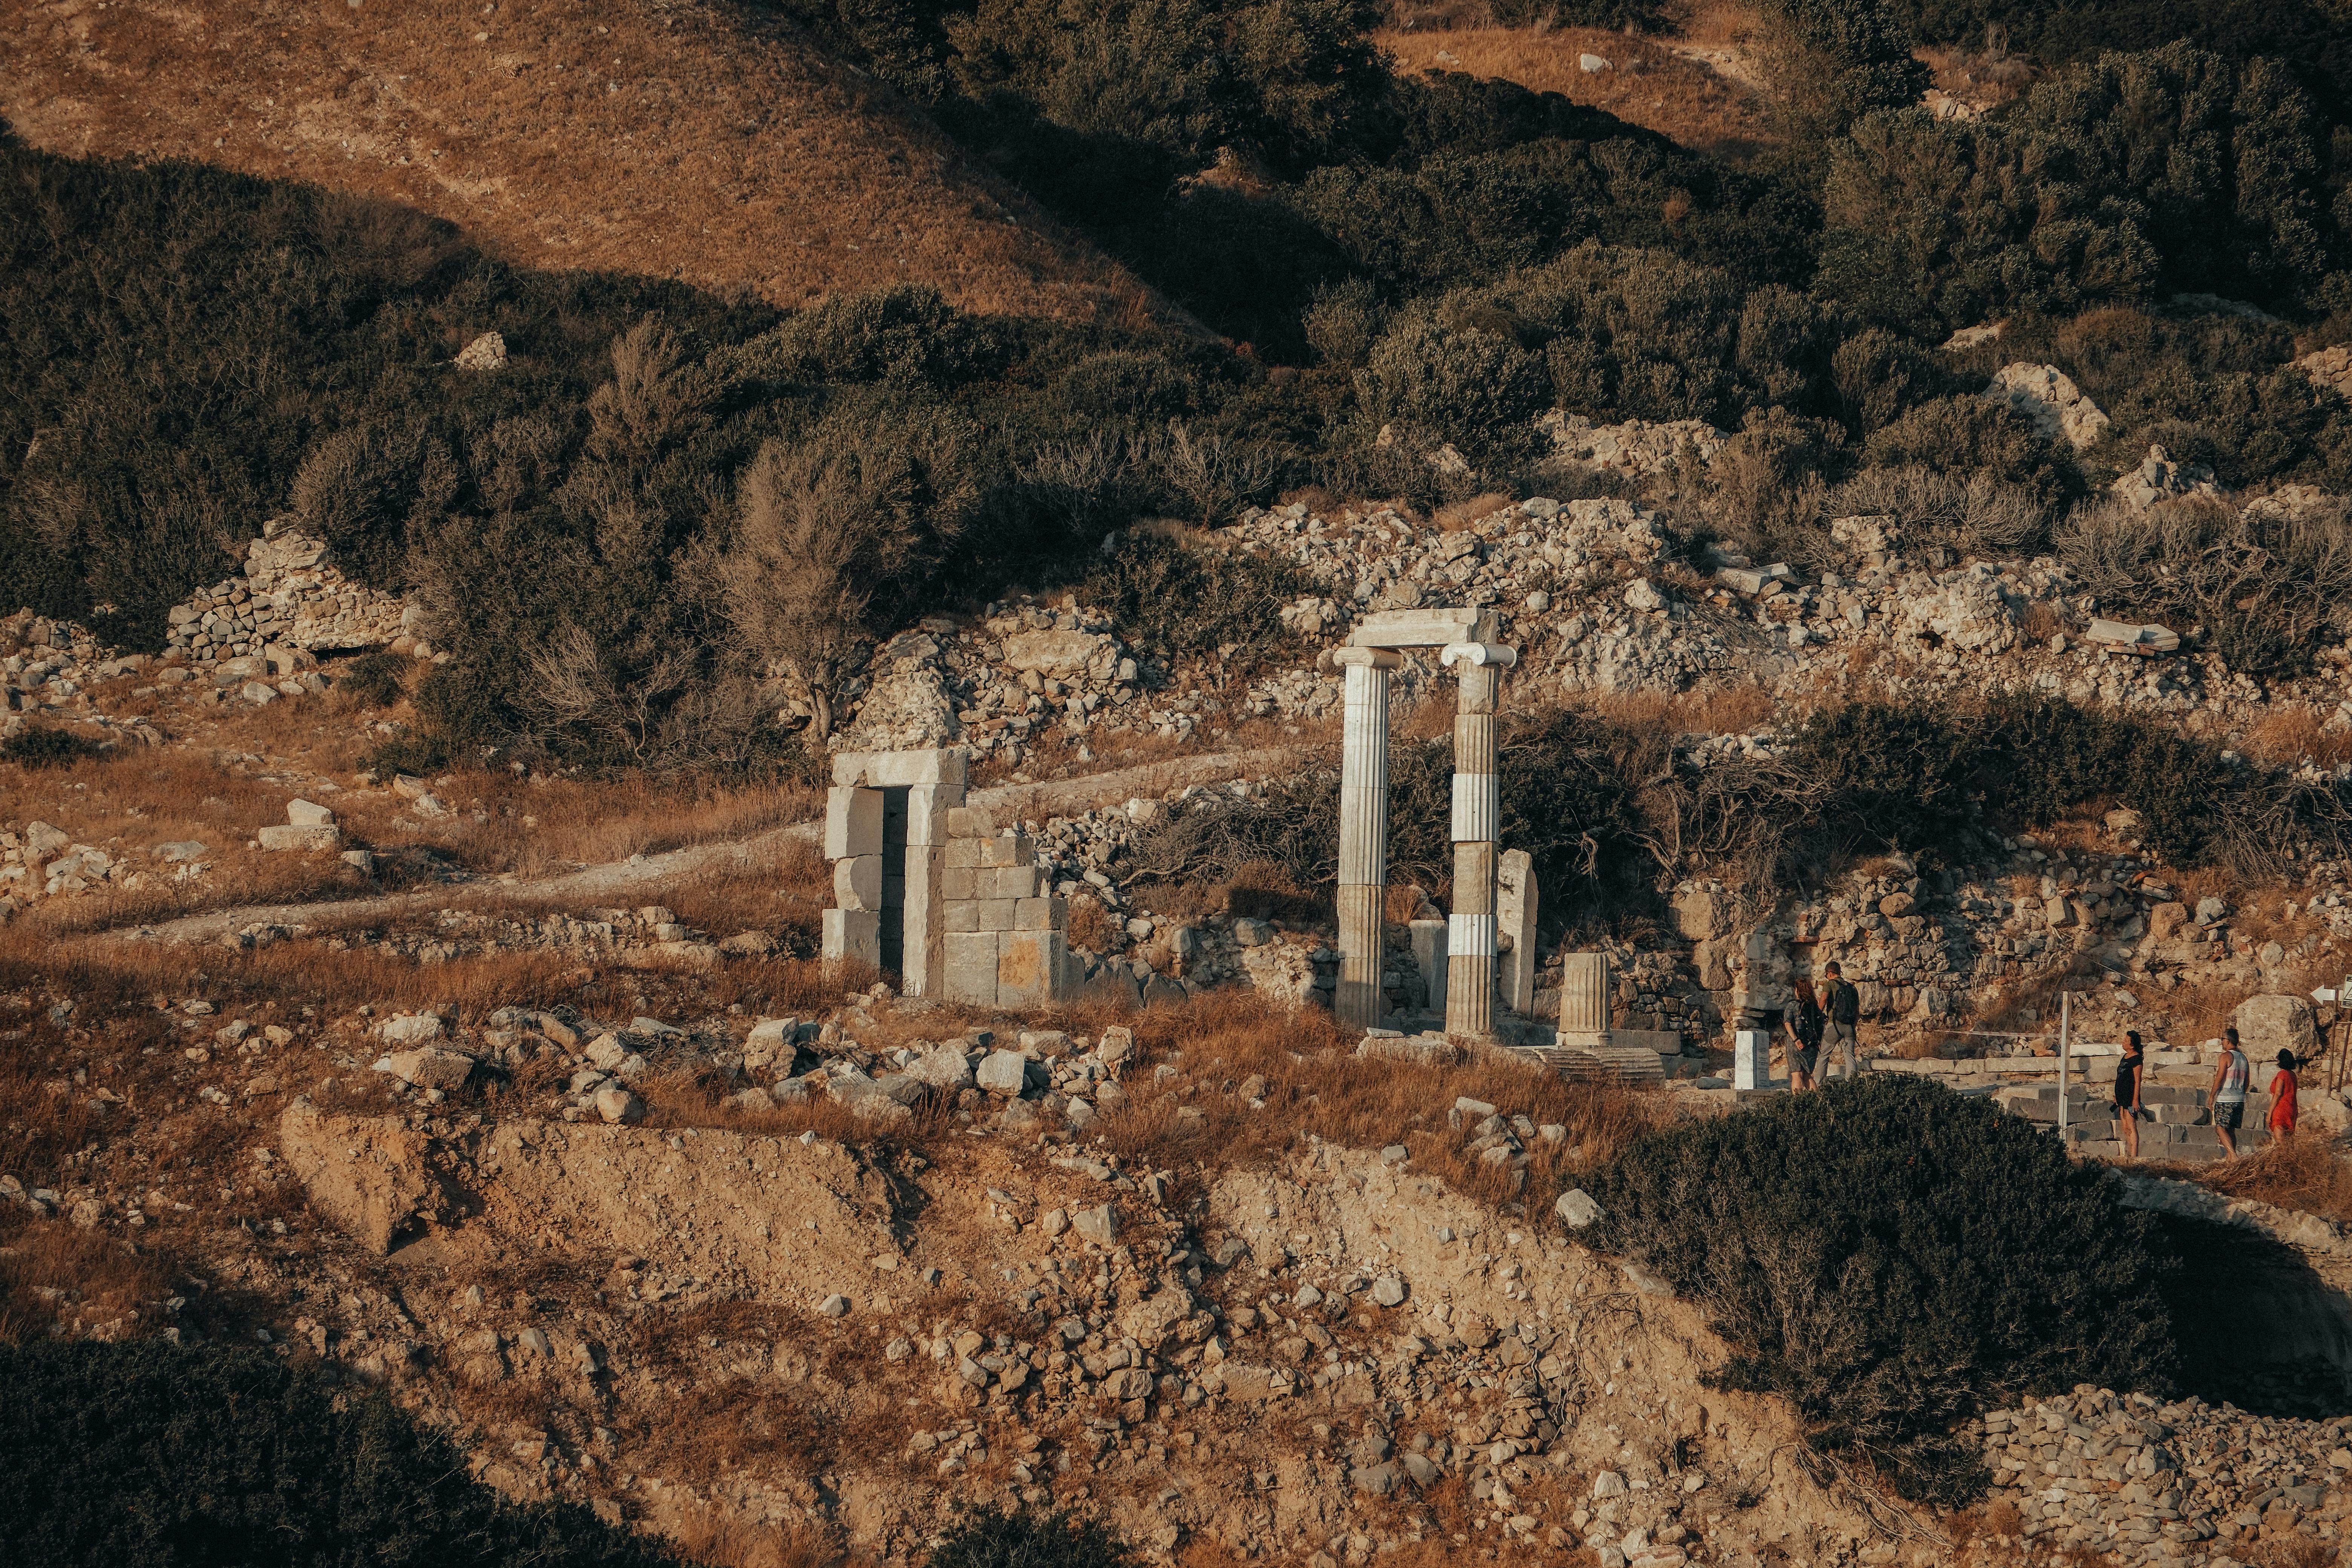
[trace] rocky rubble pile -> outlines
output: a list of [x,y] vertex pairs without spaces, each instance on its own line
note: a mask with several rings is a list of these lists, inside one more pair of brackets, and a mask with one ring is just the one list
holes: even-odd
[[2109,1553],[2126,1563],[2168,1562],[2228,1568],[2242,1561],[2302,1561],[2275,1556],[2282,1542],[2290,1550],[2315,1541],[2332,1556],[2346,1538],[2342,1521],[2352,1507],[2352,1422],[2262,1417],[2193,1398],[2173,1403],[2079,1385],[2072,1394],[1992,1413],[1984,1421],[1986,1457],[1994,1477],[1993,1501],[2015,1508],[2025,1541]]
[[120,718],[101,712],[93,700],[92,686],[140,674],[154,662],[144,655],[124,654],[100,644],[88,628],[68,622],[39,616],[27,609],[0,620],[0,735],[13,736],[22,732],[27,716],[80,723],[146,744],[160,744],[163,737],[143,716]]
[[292,519],[280,517],[265,522],[263,536],[249,542],[243,574],[198,591],[169,612],[169,647],[185,650],[191,661],[205,665],[237,657],[258,656],[291,664],[287,649],[340,652],[387,646],[404,633],[402,599],[350,580],[336,567],[325,541],[297,531]]
[[751,1030],[741,1058],[742,1071],[755,1081],[730,1102],[751,1110],[819,1096],[843,1105],[861,1120],[885,1123],[908,1119],[910,1107],[934,1092],[946,1095],[960,1121],[1013,1130],[1082,1132],[1100,1113],[1123,1107],[1127,1096],[1118,1079],[1135,1050],[1131,1030],[1113,1026],[1097,1037],[1052,1030],[1023,1031],[1009,1041],[983,1029],[942,1043],[919,1039],[880,1055],[864,1049],[850,1030],[874,1024],[853,1011],[847,1017],[820,1024],[793,1018],[761,1020]]
[[1693,476],[1712,464],[1731,437],[1697,419],[1652,423],[1639,419],[1597,426],[1587,417],[1554,409],[1538,417],[1538,429],[1549,438],[1555,461],[1570,463],[1603,472],[1643,478],[1678,473]]

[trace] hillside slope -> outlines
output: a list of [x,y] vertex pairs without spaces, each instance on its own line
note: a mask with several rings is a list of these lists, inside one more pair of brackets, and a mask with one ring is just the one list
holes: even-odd
[[184,157],[407,203],[462,224],[478,242],[529,265],[625,269],[715,288],[747,287],[780,305],[902,282],[930,283],[969,310],[1131,321],[1148,310],[1146,290],[1098,254],[1061,236],[1016,189],[973,165],[935,130],[782,28],[766,28],[729,6],[645,1],[453,5],[100,5],[63,0],[10,6],[0,47],[0,114],[32,144],[72,155]]

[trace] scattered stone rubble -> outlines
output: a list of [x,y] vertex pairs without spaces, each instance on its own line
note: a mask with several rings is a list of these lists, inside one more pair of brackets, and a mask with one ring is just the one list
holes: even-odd
[[2189,496],[2200,496],[2219,501],[2221,493],[2211,470],[2201,465],[2179,463],[2171,459],[2164,446],[2151,444],[2141,465],[2120,475],[2109,488],[2112,493],[2141,510],[2162,502]]
[[0,621],[0,737],[20,734],[28,717],[89,726],[103,744],[124,738],[143,745],[162,744],[163,736],[144,717],[119,718],[102,712],[93,701],[92,686],[142,674],[157,662],[143,655],[121,653],[101,644],[87,627],[20,611]]
[[[2352,1505],[2352,1422],[2262,1417],[2194,1398],[2166,1404],[2146,1394],[2121,1395],[2085,1384],[2072,1393],[1989,1414],[1983,1422],[1986,1459],[1994,1475],[1993,1504],[2008,1503],[2022,1521],[2019,1538],[2046,1546],[2080,1548],[2126,1563],[2176,1563],[2226,1568],[2242,1562],[2330,1561],[2347,1537],[2342,1522]],[[2318,1542],[2327,1558],[2284,1558],[2274,1555],[2280,1543]]]
[[1694,475],[1711,465],[1731,437],[1706,423],[1696,419],[1653,423],[1637,419],[1610,426],[1597,426],[1586,417],[1554,409],[1538,417],[1538,429],[1549,438],[1554,458],[1608,473],[1647,478],[1680,474]]

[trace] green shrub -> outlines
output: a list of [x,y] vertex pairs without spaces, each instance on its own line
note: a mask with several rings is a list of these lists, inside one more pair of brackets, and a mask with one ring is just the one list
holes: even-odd
[[1989,831],[2043,828],[2094,804],[2111,801],[2141,815],[2140,837],[2150,851],[2172,866],[2196,866],[2244,841],[2250,824],[2264,818],[2282,796],[2276,782],[2225,757],[2219,748],[2143,719],[2085,710],[2054,698],[2003,696],[1977,710],[1961,710],[1938,702],[1862,702],[1813,715],[1790,738],[1797,772],[1822,795],[1815,807],[1821,828],[1843,846],[1935,851],[1955,859],[1971,857]]
[[[2063,454],[2011,407],[1974,395],[1937,396],[1910,408],[1872,431],[1864,446],[1864,462],[1874,468],[1920,467],[2024,490],[2046,507],[2079,497],[2084,484],[2068,454]],[[2011,548],[2031,542],[2020,540]]]
[[1465,313],[1449,321],[1418,310],[1391,327],[1374,345],[1365,369],[1358,374],[1358,395],[1370,422],[1435,433],[1437,438],[1456,443],[1475,460],[1531,450],[1534,416],[1550,404],[1550,380],[1541,356],[1524,348],[1507,326]]
[[1781,157],[1798,168],[1818,163],[1821,148],[1869,111],[1916,104],[1933,78],[1926,65],[1913,57],[1911,39],[1885,0],[1769,0],[1761,5],[1756,55],[1765,69],[1770,99],[1787,144]]
[[1057,1510],[1010,1511],[982,1508],[961,1511],[928,1558],[929,1568],[1136,1568],[1139,1559],[1122,1539],[1099,1519],[1081,1518]]
[[1721,1386],[1779,1394],[1795,1406],[1812,1447],[1869,1460],[1912,1500],[1958,1507],[1980,1495],[1989,1479],[1967,1422],[1983,1410],[2082,1384],[2168,1394],[2179,1363],[2161,1285],[2172,1267],[2147,1215],[2123,1208],[2103,1167],[2073,1165],[2053,1138],[1979,1098],[1963,1098],[1929,1080],[1881,1074],[1647,1136],[1584,1184],[1603,1210],[1596,1243],[1638,1261],[1708,1310],[1731,1353],[1713,1375]]
[[2241,63],[2258,58],[2284,63],[2333,119],[2343,122],[2352,106],[2352,16],[2324,0],[2223,0],[2221,4],[2186,5],[2175,0],[1892,0],[1894,10],[1918,43],[1977,46],[1995,28],[2004,46],[2053,67],[2090,58],[2106,51],[2148,51],[2179,41]]
[[678,1560],[653,1539],[602,1523],[579,1505],[514,1506],[469,1477],[462,1454],[377,1394],[346,1394],[252,1352],[170,1346],[153,1341],[111,1345],[37,1342],[0,1348],[0,1374],[11,1394],[0,1410],[0,1515],[8,1521],[9,1562],[26,1568],[73,1568],[98,1562],[140,1568],[191,1563],[274,1563],[294,1568],[337,1568],[355,1563],[422,1568],[459,1562],[488,1565],[559,1562],[580,1568],[668,1565]]
[[2069,313],[2103,303],[2145,300],[2161,270],[2161,259],[2110,173],[2078,138],[2042,134],[2008,121],[1940,121],[1922,109],[1875,112],[1858,121],[1832,152],[1824,189],[1819,288],[1874,321],[1930,336],[2019,311]]
[[12,763],[32,770],[68,767],[79,761],[105,754],[107,748],[100,742],[62,727],[45,725],[26,728],[23,731],[0,742],[0,763]]

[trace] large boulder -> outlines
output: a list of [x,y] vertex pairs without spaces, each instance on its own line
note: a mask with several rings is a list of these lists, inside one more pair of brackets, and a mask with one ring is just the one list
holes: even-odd
[[1075,629],[1047,629],[1014,633],[1004,639],[1004,663],[1013,669],[1048,674],[1064,674],[1083,671],[1110,646],[1108,637]]
[[2271,1062],[2280,1049],[2293,1050],[2299,1058],[2309,1056],[2315,1048],[2316,1036],[2314,1010],[2305,998],[2284,994],[2262,994],[2247,998],[2234,1010],[2231,1021],[2240,1033],[2241,1044],[2256,1065]]
[[296,1176],[306,1184],[311,1203],[363,1247],[379,1255],[388,1251],[394,1239],[430,1204],[437,1189],[425,1169],[425,1136],[393,1119],[320,1114],[307,1099],[299,1099],[280,1116],[278,1149]]
[[1983,395],[2013,410],[2048,441],[2063,440],[2077,452],[2095,445],[2111,426],[2107,416],[2056,366],[2015,363],[2000,371]]
[[424,1089],[453,1089],[464,1086],[478,1066],[477,1058],[460,1052],[428,1047],[394,1053],[379,1059],[374,1065],[374,1070],[388,1073],[415,1087]]

